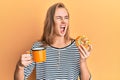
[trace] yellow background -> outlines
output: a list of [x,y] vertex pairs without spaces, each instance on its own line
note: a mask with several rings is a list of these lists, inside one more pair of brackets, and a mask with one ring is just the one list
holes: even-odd
[[1,0],[0,3],[0,80],[13,80],[13,76],[15,68],[15,66],[21,54],[30,49],[34,41],[39,40],[43,30],[43,23],[45,16],[48,7],[56,2],[63,2],[66,6],[68,9],[70,13],[70,35],[74,38],[75,38],[79,35],[81,35],[85,34],[91,41],[93,45],[93,49],[91,54],[87,61],[88,61],[88,66],[90,71],[92,75],[93,80],[120,80],[120,28],[120,1],[118,0]]

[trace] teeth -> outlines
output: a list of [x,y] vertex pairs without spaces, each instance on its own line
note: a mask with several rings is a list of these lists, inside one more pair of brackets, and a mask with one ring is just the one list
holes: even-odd
[[65,28],[65,26],[60,26],[60,28]]
[[65,25],[61,25],[61,27],[65,27]]

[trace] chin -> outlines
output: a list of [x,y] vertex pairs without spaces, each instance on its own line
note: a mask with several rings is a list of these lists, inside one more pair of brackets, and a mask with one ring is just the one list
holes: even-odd
[[66,35],[64,34],[59,34],[60,37],[64,37]]

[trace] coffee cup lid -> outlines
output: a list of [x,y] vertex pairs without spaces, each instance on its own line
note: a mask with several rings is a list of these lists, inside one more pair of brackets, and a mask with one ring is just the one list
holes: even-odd
[[41,50],[46,49],[44,47],[41,47],[37,48],[32,48],[32,50]]

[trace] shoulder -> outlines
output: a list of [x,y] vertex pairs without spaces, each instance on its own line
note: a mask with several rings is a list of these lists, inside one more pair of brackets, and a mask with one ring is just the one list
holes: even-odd
[[32,48],[37,48],[41,46],[42,44],[43,46],[43,43],[39,41],[37,41],[33,43]]
[[75,41],[75,39],[73,39],[72,41],[71,39],[71,43],[65,48],[69,48],[73,49],[77,48]]

